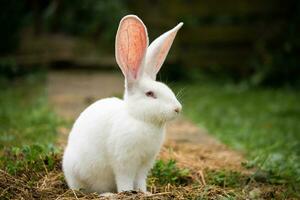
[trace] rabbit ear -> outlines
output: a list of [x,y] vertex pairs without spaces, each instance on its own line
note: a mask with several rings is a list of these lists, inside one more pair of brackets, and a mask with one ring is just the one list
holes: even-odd
[[175,27],[167,32],[163,34],[153,41],[149,47],[148,47],[146,56],[145,61],[145,73],[155,80],[156,76],[162,65],[169,51],[178,30],[182,27],[183,23],[181,22]]
[[135,81],[139,79],[141,75],[142,67],[144,61],[144,57],[148,46],[148,37],[146,28],[142,21],[138,17],[134,15],[126,15],[120,22],[116,37],[115,48],[116,60],[124,75],[127,83]]

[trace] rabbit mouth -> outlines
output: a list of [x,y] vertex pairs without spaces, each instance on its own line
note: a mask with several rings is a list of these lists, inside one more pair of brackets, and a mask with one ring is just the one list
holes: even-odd
[[151,116],[149,120],[154,123],[159,124],[164,124],[169,121],[176,119],[179,115],[179,113],[173,112],[175,113],[171,113],[165,114],[167,113],[157,115],[152,117]]

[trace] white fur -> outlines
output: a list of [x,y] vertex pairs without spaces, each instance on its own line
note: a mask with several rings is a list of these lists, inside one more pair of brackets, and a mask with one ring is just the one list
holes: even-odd
[[[140,190],[146,193],[146,179],[149,171],[153,165],[155,158],[159,151],[164,139],[165,123],[178,115],[175,109],[181,109],[181,106],[172,91],[164,84],[156,81],[148,74],[145,73],[130,85],[130,88],[126,82],[126,88],[123,100],[116,98],[108,98],[97,101],[84,110],[74,124],[68,140],[63,159],[63,169],[68,185],[71,189],[83,189],[88,192],[96,192],[100,193],[109,192],[118,192],[130,190]],[[152,90],[155,94],[156,98],[152,98],[145,95],[146,92]],[[141,70],[146,66],[141,66]],[[127,82],[129,77],[125,77]]]

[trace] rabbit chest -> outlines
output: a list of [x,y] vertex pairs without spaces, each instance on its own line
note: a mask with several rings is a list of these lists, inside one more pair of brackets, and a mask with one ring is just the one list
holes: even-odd
[[112,128],[112,133],[113,137],[110,137],[109,142],[112,149],[113,157],[120,161],[124,162],[128,162],[130,160],[134,160],[143,163],[154,158],[158,153],[163,142],[165,129],[164,127],[159,127],[147,124],[140,122],[133,122],[128,119],[128,124],[124,123],[117,125]]

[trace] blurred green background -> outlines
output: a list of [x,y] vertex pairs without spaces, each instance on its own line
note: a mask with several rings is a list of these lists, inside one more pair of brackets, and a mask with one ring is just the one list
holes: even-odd
[[140,1],[136,0],[88,0],[84,1],[74,0],[1,0],[0,5],[0,41],[0,92],[0,148],[24,144],[53,142],[58,128],[62,123],[48,105],[46,84],[47,70],[68,69],[91,70],[89,71],[114,70],[119,71],[114,58],[114,40],[119,21],[125,14],[136,14],[142,19],[148,28],[149,36],[151,41],[180,22],[184,22],[184,26],[178,33],[159,78],[170,85],[176,91],[180,91],[185,115],[233,148],[243,152],[248,156],[249,162],[244,165],[249,168],[255,166],[264,171],[263,176],[272,184],[288,184],[292,191],[299,191],[300,175],[300,95],[299,91],[300,81],[300,39],[299,35],[300,23],[300,0],[294,0],[167,0],[163,1],[153,0]]
[[212,0],[191,1],[175,0],[158,1],[118,0],[90,0],[86,1],[72,0],[46,0],[42,1],[34,0],[23,1],[15,0],[2,0],[0,19],[1,24],[0,71],[10,76],[18,73],[26,66],[51,66],[58,67],[62,65],[93,67],[99,68],[115,66],[113,45],[116,30],[120,18],[126,14],[134,13],[141,17],[149,29],[150,41],[182,20],[185,24],[172,48],[172,52],[166,61],[174,67],[166,69],[170,79],[187,78],[193,70],[201,70],[217,78],[225,77],[237,82],[245,82],[251,85],[268,85],[272,86],[285,85],[299,85],[299,39],[300,5],[298,0],[285,1],[281,0],[228,0],[224,1]]

